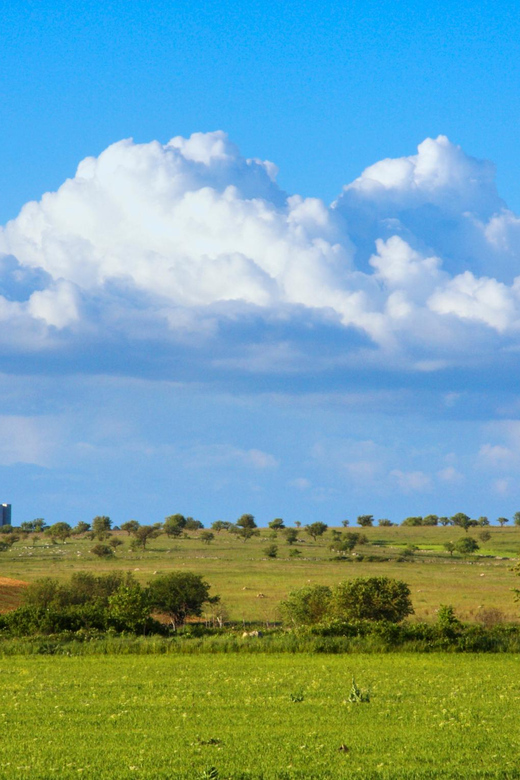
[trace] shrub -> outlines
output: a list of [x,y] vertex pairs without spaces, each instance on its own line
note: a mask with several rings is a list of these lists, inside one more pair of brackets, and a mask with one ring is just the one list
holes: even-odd
[[279,608],[283,621],[295,625],[311,625],[323,621],[327,616],[329,610],[332,593],[328,586],[316,585],[309,585],[294,591],[290,593],[286,600],[282,601]]
[[414,611],[411,603],[409,586],[404,582],[386,577],[371,577],[367,578],[359,578],[341,583],[332,592],[331,611],[335,616],[345,619],[356,619],[385,620],[391,622],[399,622]]
[[90,552],[100,558],[104,557],[106,558],[110,557],[114,554],[114,550],[109,546],[105,544],[100,543],[91,548]]
[[270,558],[276,558],[278,554],[278,548],[276,544],[272,544],[265,547],[263,551],[266,556]]

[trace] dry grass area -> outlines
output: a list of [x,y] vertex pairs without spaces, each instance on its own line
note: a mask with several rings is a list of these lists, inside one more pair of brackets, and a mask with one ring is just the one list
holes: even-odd
[[8,611],[17,607],[20,603],[23,590],[28,584],[26,581],[0,576],[0,613]]

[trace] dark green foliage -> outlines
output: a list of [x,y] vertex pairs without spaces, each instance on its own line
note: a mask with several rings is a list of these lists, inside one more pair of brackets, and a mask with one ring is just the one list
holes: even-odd
[[491,534],[489,530],[483,530],[478,534],[481,541],[485,543],[491,539]]
[[64,522],[58,522],[46,529],[45,534],[53,539],[62,541],[63,542],[70,537],[72,531],[71,527],[68,523]]
[[213,541],[215,537],[213,533],[211,531],[207,531],[205,530],[200,534],[200,538],[203,543],[208,545]]
[[395,524],[390,521],[391,520],[384,518],[382,518],[378,520],[378,525],[381,527],[391,527]]
[[58,609],[69,606],[97,603],[107,607],[109,597],[118,590],[121,585],[134,585],[136,581],[132,574],[113,571],[108,574],[97,576],[89,572],[77,572],[73,574],[68,582],[63,583],[50,577],[41,579],[29,585],[24,592],[23,598],[24,604],[37,607]]
[[186,518],[185,530],[195,531],[201,530],[205,527],[202,522],[191,517]]
[[219,533],[223,530],[227,530],[229,527],[230,523],[226,521],[218,520],[214,522],[213,522],[211,526],[211,529],[216,532]]
[[72,529],[71,533],[74,535],[80,535],[89,532],[91,528],[90,524],[83,521],[79,521],[76,526]]
[[112,522],[108,516],[96,516],[92,522],[92,530],[94,537],[102,541],[110,536],[110,531],[112,524]]
[[145,630],[150,618],[150,607],[148,595],[137,582],[129,581],[121,584],[115,592],[109,597],[107,614],[108,620],[113,627],[120,631],[129,631],[137,633]]
[[468,533],[469,528],[477,525],[477,521],[469,518],[470,517],[460,511],[451,517],[451,521],[454,526],[458,526],[462,528]]
[[162,532],[160,525],[140,525],[133,533],[133,540],[131,544],[131,550],[140,549],[145,550],[149,540],[157,538]]
[[106,544],[99,543],[92,548],[90,552],[98,557],[102,558],[106,558],[111,557],[114,553],[113,548]]
[[314,541],[321,536],[327,531],[328,527],[325,523],[319,521],[308,525],[305,527],[305,531],[312,537]]
[[284,535],[286,542],[291,545],[297,542],[298,536],[298,531],[294,528],[286,528],[283,535]]
[[333,590],[331,604],[331,614],[342,619],[356,619],[385,620],[391,622],[399,622],[407,616],[413,613],[409,587],[405,582],[385,577],[371,577],[367,578],[359,578],[341,583]]
[[166,517],[163,525],[163,529],[166,534],[170,537],[180,537],[186,525],[186,518],[181,514],[174,514]]
[[237,520],[236,524],[239,528],[248,529],[256,529],[257,526],[253,514],[244,514]]
[[423,524],[423,520],[422,516],[411,516],[402,521],[401,525],[404,526],[410,526],[415,527],[422,526]]
[[497,520],[498,524],[499,522],[500,527],[502,527],[509,522],[509,519],[504,517],[499,517]]
[[135,520],[130,520],[120,525],[120,529],[127,532],[128,535],[131,535],[135,533],[139,527],[139,522]]
[[372,527],[374,522],[374,518],[373,515],[362,515],[357,517],[357,524],[362,527]]
[[167,613],[170,617],[174,626],[183,623],[188,616],[201,616],[202,608],[205,603],[215,603],[218,597],[209,597],[210,585],[203,580],[202,576],[189,572],[171,572],[171,573],[159,576],[150,582],[149,589],[150,605],[157,610]]
[[273,530],[277,531],[279,530],[283,530],[285,527],[284,522],[282,518],[276,518],[274,519],[268,523],[268,527]]
[[272,558],[276,558],[278,554],[278,548],[276,544],[271,544],[264,548],[264,552],[267,557]]
[[479,550],[479,546],[475,539],[471,537],[465,537],[455,542],[455,550],[459,553],[463,555],[468,555],[476,552]]
[[299,589],[290,593],[286,600],[282,601],[279,608],[284,621],[293,625],[310,625],[324,621],[329,613],[332,591],[328,586],[316,585],[310,585]]
[[335,537],[333,537],[333,542],[330,546],[330,549],[338,553],[343,556],[350,552],[359,544],[366,544],[368,541],[365,535],[361,533],[348,531],[350,532],[339,534]]
[[431,514],[424,517],[423,516],[422,525],[425,526],[437,526],[439,521],[439,519],[437,515]]

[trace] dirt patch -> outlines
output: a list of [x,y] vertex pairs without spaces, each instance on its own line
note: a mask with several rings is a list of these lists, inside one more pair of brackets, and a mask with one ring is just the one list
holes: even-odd
[[21,580],[4,577],[0,577],[0,613],[7,612],[16,608],[20,604],[22,593],[29,583],[25,581]]

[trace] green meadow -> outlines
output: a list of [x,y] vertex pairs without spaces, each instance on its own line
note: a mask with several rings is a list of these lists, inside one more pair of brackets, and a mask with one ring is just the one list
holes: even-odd
[[[306,654],[245,656],[218,654],[193,657],[170,656],[18,657],[4,660],[0,669],[0,778],[54,778],[168,778],[238,780],[317,778],[519,778],[520,728],[518,717],[520,698],[519,656],[390,655],[319,656]],[[349,703],[352,676],[369,694],[370,702]]]
[[[347,578],[362,576],[388,576],[405,580],[410,586],[417,620],[434,620],[439,604],[452,604],[461,620],[476,621],[490,609],[498,609],[505,620],[516,620],[520,612],[511,592],[520,582],[511,571],[520,552],[520,527],[490,527],[491,539],[485,542],[479,540],[480,529],[472,529],[468,534],[479,541],[480,549],[477,555],[466,557],[455,554],[451,556],[444,550],[443,543],[465,537],[463,529],[451,527],[396,527],[361,528],[371,544],[355,548],[358,555],[341,560],[329,549],[332,539],[330,530],[315,542],[300,528],[298,543],[289,547],[281,533],[275,538],[270,530],[262,529],[261,535],[244,542],[223,530],[209,546],[201,541],[199,532],[190,532],[186,538],[173,539],[163,535],[151,541],[145,552],[130,552],[130,536],[123,532],[114,534],[124,542],[111,559],[101,560],[89,552],[95,543],[80,536],[52,546],[44,535],[34,544],[32,538],[22,539],[9,550],[0,553],[0,576],[29,582],[47,575],[65,580],[73,571],[88,570],[100,573],[115,569],[131,571],[144,583],[154,576],[177,568],[202,574],[212,587],[212,593],[220,595],[231,620],[271,622],[277,620],[277,605],[291,590],[310,583],[330,585]],[[12,608],[19,600],[19,588],[0,585],[0,609]],[[410,560],[398,561],[409,544],[418,548]],[[273,543],[278,545],[278,558],[268,558],[265,553],[266,546]],[[297,549],[301,554],[291,558],[291,551]]]

